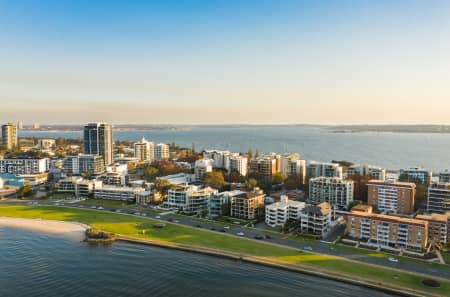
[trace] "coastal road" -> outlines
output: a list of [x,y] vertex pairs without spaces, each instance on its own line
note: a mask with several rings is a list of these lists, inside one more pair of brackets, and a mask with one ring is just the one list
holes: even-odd
[[[229,224],[222,222],[205,220],[201,220],[197,218],[167,213],[163,215],[146,212],[146,217],[157,220],[175,223],[196,228],[228,233],[239,237],[243,237],[251,239],[260,238],[264,238],[259,240],[273,243],[311,252],[328,255],[342,257],[361,262],[389,267],[443,278],[450,278],[450,266],[446,265],[437,265],[424,261],[400,258],[397,263],[391,262],[386,258],[372,256],[362,253],[355,253],[350,250],[340,249],[326,241],[300,240],[295,240],[285,237],[281,234],[273,234],[260,229],[250,228],[231,223]],[[121,208],[119,212],[142,217],[143,212],[131,209]],[[63,205],[59,204],[58,206],[80,208],[91,208],[90,206],[82,205],[78,203],[66,203]],[[103,209],[94,209],[98,211],[116,212],[118,209],[101,205]],[[37,202],[41,205],[55,206],[55,203],[47,203]],[[270,239],[265,237],[266,234],[270,234]],[[239,233],[243,234],[242,236],[236,235]]]

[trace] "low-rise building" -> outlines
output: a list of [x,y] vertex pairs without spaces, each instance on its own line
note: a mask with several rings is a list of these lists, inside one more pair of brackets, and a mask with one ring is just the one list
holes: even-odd
[[231,191],[227,191],[218,193],[211,196],[208,203],[208,215],[212,217],[218,217],[220,216],[229,215],[230,211],[230,205],[231,197],[233,197],[239,195],[246,193],[245,192],[238,190],[235,190]]
[[417,184],[423,184],[428,185],[431,183],[432,179],[432,173],[430,170],[418,167],[412,167],[410,168],[404,169],[400,169],[399,174],[399,181],[406,182],[413,182]]
[[349,166],[346,172],[346,176],[356,176],[354,175],[363,176],[370,176],[374,179],[383,181],[386,180],[386,169],[379,167],[371,165],[365,164],[354,164],[356,165]]
[[104,159],[101,155],[85,154],[80,154],[77,156],[70,156],[64,159],[64,171],[68,174],[74,175],[89,174],[96,176],[103,174],[105,171],[105,166]]
[[154,156],[155,160],[160,161],[169,159],[170,155],[169,145],[164,143],[160,143],[156,145],[154,149]]
[[41,150],[48,150],[53,148],[56,147],[56,141],[55,139],[47,138],[41,138],[43,139],[38,139],[38,148]]
[[146,140],[145,139],[144,137],[140,142],[136,142],[134,145],[134,151],[135,159],[136,157],[139,161],[148,162],[153,162],[155,158],[155,150],[154,143]]
[[208,203],[210,199],[213,195],[217,195],[218,191],[209,187],[202,188],[202,187],[191,185],[179,185],[170,189],[169,189],[167,197],[167,207],[177,209],[187,212],[194,212],[199,213],[208,210]]
[[95,189],[102,186],[101,181],[95,180],[87,180],[80,177],[69,177],[58,181],[57,191],[65,193],[73,193],[77,197],[88,197],[93,194]]
[[343,169],[339,164],[335,163],[327,163],[311,161],[307,166],[306,169],[306,175],[311,178],[322,177],[335,177],[342,178],[343,176]]
[[208,159],[204,158],[202,159],[196,160],[194,164],[194,171],[195,177],[197,181],[202,180],[205,175],[206,174],[213,171],[213,167],[214,161],[213,159]]
[[428,244],[428,222],[423,220],[414,219],[389,215],[376,214],[372,212],[372,206],[355,206],[347,217],[347,232],[350,237],[360,240],[366,241],[370,245],[379,247],[400,248],[422,250],[426,248]]
[[303,233],[315,234],[323,237],[330,229],[332,216],[332,211],[331,206],[328,202],[323,202],[316,205],[312,205],[312,204],[305,206],[301,212],[300,220],[301,222],[300,226]]
[[347,207],[353,200],[354,182],[352,181],[345,181],[340,178],[336,177],[319,177],[310,179],[309,184],[309,200],[315,203],[326,202],[341,209],[346,209]]
[[415,219],[426,221],[428,222],[428,239],[430,243],[439,243],[446,244],[450,243],[450,214],[438,214],[435,213],[427,215],[417,215]]
[[288,220],[298,220],[301,218],[301,214],[306,205],[304,202],[289,200],[287,196],[283,195],[280,197],[280,201],[266,206],[265,211],[265,220],[266,224],[272,227],[284,226]]
[[450,183],[435,183],[430,185],[428,189],[428,195],[427,208],[428,212],[433,213],[439,213],[444,214],[442,213],[450,212]]
[[0,174],[3,174],[7,173],[17,175],[22,175],[39,174],[44,173],[48,171],[50,162],[48,158],[0,158]]
[[[97,199],[118,200],[119,201],[135,201],[138,193],[146,192],[145,188],[133,187],[120,187],[105,185],[95,188],[94,193],[94,197]],[[145,197],[147,194],[150,195],[149,193],[143,194]]]
[[183,173],[179,173],[177,174],[169,175],[161,177],[156,178],[158,179],[165,180],[169,182],[172,185],[186,185],[191,183],[195,181],[195,175],[191,174]]
[[414,213],[414,208],[416,188],[416,184],[408,182],[387,182],[380,180],[371,180],[367,183],[368,189],[368,204],[377,208],[380,212],[384,213],[388,212],[396,214],[410,214]]
[[241,194],[231,197],[231,216],[248,220],[253,220],[260,216],[262,216],[264,212],[264,192],[258,188],[256,188],[252,191],[244,192]]

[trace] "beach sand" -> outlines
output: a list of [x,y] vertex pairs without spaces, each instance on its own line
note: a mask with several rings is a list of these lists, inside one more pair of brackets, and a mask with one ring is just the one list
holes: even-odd
[[0,217],[0,227],[8,227],[12,228],[25,229],[38,232],[42,232],[52,234],[65,235],[69,235],[75,238],[84,239],[85,230],[89,227],[88,226],[80,223],[74,222],[56,221],[50,220],[34,219],[30,219],[7,217]]

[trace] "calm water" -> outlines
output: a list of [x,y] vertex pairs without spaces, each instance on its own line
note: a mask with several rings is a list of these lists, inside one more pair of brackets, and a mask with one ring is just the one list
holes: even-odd
[[304,297],[321,296],[335,297],[342,296],[357,296],[386,297],[390,295],[362,288],[294,273],[222,259],[176,251],[144,246],[121,243],[116,243],[111,246],[99,246],[93,247],[69,238],[0,227],[0,297],[28,297],[39,296],[54,297],[86,296],[125,297],[144,296],[221,297],[240,296],[271,297],[300,296]]
[[[115,139],[135,141],[145,136],[149,140],[169,143],[173,142],[188,147],[195,143],[197,150],[214,148],[245,152],[250,148],[258,149],[262,152],[298,152],[305,160],[329,161],[334,160],[350,160],[360,163],[368,163],[385,167],[389,169],[397,169],[410,166],[423,166],[438,171],[450,168],[449,150],[450,146],[450,134],[400,133],[333,133],[325,129],[305,127],[253,127],[231,128],[211,128],[201,127],[186,131],[164,131],[160,130],[144,131],[121,131],[115,132]],[[48,137],[82,137],[81,132],[40,132],[24,131],[19,134],[25,136]]]

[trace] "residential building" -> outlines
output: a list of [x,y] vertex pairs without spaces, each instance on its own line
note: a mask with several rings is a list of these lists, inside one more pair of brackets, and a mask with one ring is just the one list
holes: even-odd
[[149,191],[141,191],[143,192],[139,192],[135,193],[135,196],[136,204],[141,205],[147,205],[152,202],[152,196],[155,194]]
[[25,175],[40,174],[44,173],[48,171],[50,162],[48,158],[6,158],[4,159],[0,159],[0,173],[8,173],[16,175]]
[[233,197],[239,195],[246,193],[245,192],[238,190],[235,190],[231,191],[227,191],[218,193],[211,196],[208,203],[208,215],[212,217],[216,217],[220,216],[229,215],[230,209],[230,205],[231,197]]
[[427,208],[428,212],[433,213],[443,213],[450,212],[450,183],[432,183],[428,189],[428,193]]
[[231,210],[230,212],[231,216],[248,220],[253,220],[260,216],[262,216],[264,211],[264,192],[258,188],[255,188],[253,191],[241,193],[241,194],[231,197]]
[[55,139],[47,138],[41,138],[43,139],[38,139],[38,148],[41,150],[46,150],[51,149],[55,147],[56,147],[56,141]]
[[167,207],[172,208],[179,209],[186,212],[194,212],[198,213],[208,210],[208,202],[212,196],[217,194],[218,191],[209,187],[202,188],[202,187],[191,185],[181,185],[169,189],[167,199]]
[[4,125],[2,125],[2,145],[4,145],[5,146],[7,150],[11,150],[16,147],[18,146],[17,127],[12,123],[8,123]]
[[381,213],[406,214],[410,214],[414,213],[414,208],[416,189],[416,184],[408,182],[387,182],[380,180],[371,180],[367,183],[368,189],[368,204],[378,209]]
[[239,154],[231,153],[230,151],[212,150],[205,150],[203,153],[203,157],[207,159],[212,159],[214,160],[213,167],[216,168],[220,168],[225,169],[228,171],[230,167],[230,157],[238,155]]
[[80,154],[77,156],[70,156],[65,158],[64,163],[64,170],[67,174],[78,175],[85,174],[87,173],[96,176],[103,174],[105,170],[104,158],[100,155],[84,154]]
[[265,211],[265,221],[268,226],[275,227],[280,226],[284,226],[288,220],[300,220],[302,212],[306,205],[305,202],[301,202],[297,201],[289,200],[285,194],[280,197],[280,201],[266,206]]
[[450,183],[450,170],[447,169],[442,172],[440,172],[439,177],[439,183]]
[[202,180],[206,173],[212,172],[213,170],[214,159],[208,159],[204,158],[202,159],[196,160],[194,164],[194,172],[196,180],[198,181]]
[[157,177],[157,179],[167,180],[171,185],[186,185],[195,181],[195,175],[191,174],[183,173],[179,173],[177,174],[169,175],[161,177]]
[[168,160],[170,156],[169,145],[162,143],[160,143],[155,146],[154,156],[156,161]]
[[432,243],[441,243],[445,245],[450,243],[450,213],[446,214],[439,214],[433,213],[428,215],[417,215],[415,219],[426,221],[428,222],[428,240]]
[[356,175],[363,176],[369,176],[374,179],[383,181],[386,180],[386,169],[379,167],[371,165],[365,164],[354,164],[356,165],[349,166],[346,172],[346,176],[352,176]]
[[335,177],[342,178],[343,176],[343,169],[339,164],[335,163],[324,163],[312,161],[307,165],[306,170],[306,175],[311,178],[320,177]]
[[236,155],[232,155],[229,159],[229,166],[228,173],[237,172],[242,176],[247,176],[248,162],[248,160],[246,156]]
[[423,168],[417,167],[411,167],[413,168],[401,169],[400,168],[399,175],[399,181],[406,182],[413,182],[417,184],[421,184],[428,185],[431,183],[432,179],[432,172],[429,170]]
[[250,170],[260,175],[269,179],[276,175],[281,169],[281,156],[277,154],[273,153],[270,153],[257,158],[251,160],[250,163]]
[[378,247],[400,248],[422,250],[426,248],[428,244],[428,222],[423,220],[414,219],[389,215],[374,214],[371,206],[365,205],[358,205],[353,208],[347,218],[347,232],[350,237],[367,242],[370,245]]
[[18,130],[22,130],[23,128],[23,121],[18,121],[17,126]]
[[322,202],[326,202],[341,209],[346,209],[349,204],[353,201],[354,183],[353,181],[345,181],[340,178],[336,177],[318,177],[310,179],[309,184],[309,200],[317,203]]
[[304,233],[314,234],[324,237],[330,229],[331,224],[332,212],[331,206],[328,202],[323,202],[316,205],[311,204],[306,206],[302,209],[300,217],[300,221],[301,231]]
[[111,125],[106,123],[88,123],[84,128],[84,153],[92,155],[98,155],[102,156],[105,165],[109,165],[113,163],[113,130]]
[[140,142],[136,142],[134,145],[134,152],[135,158],[136,158],[140,161],[149,162],[153,162],[155,158],[154,153],[155,155],[155,150],[154,143],[146,140],[145,139],[144,137]]
[[113,186],[103,185],[95,188],[94,193],[94,197],[97,199],[118,200],[119,201],[135,201],[137,193],[147,192],[144,188],[138,187],[119,187]]
[[57,192],[73,193],[77,197],[88,197],[93,194],[95,189],[102,186],[101,181],[95,180],[87,180],[80,177],[69,177],[58,181]]

